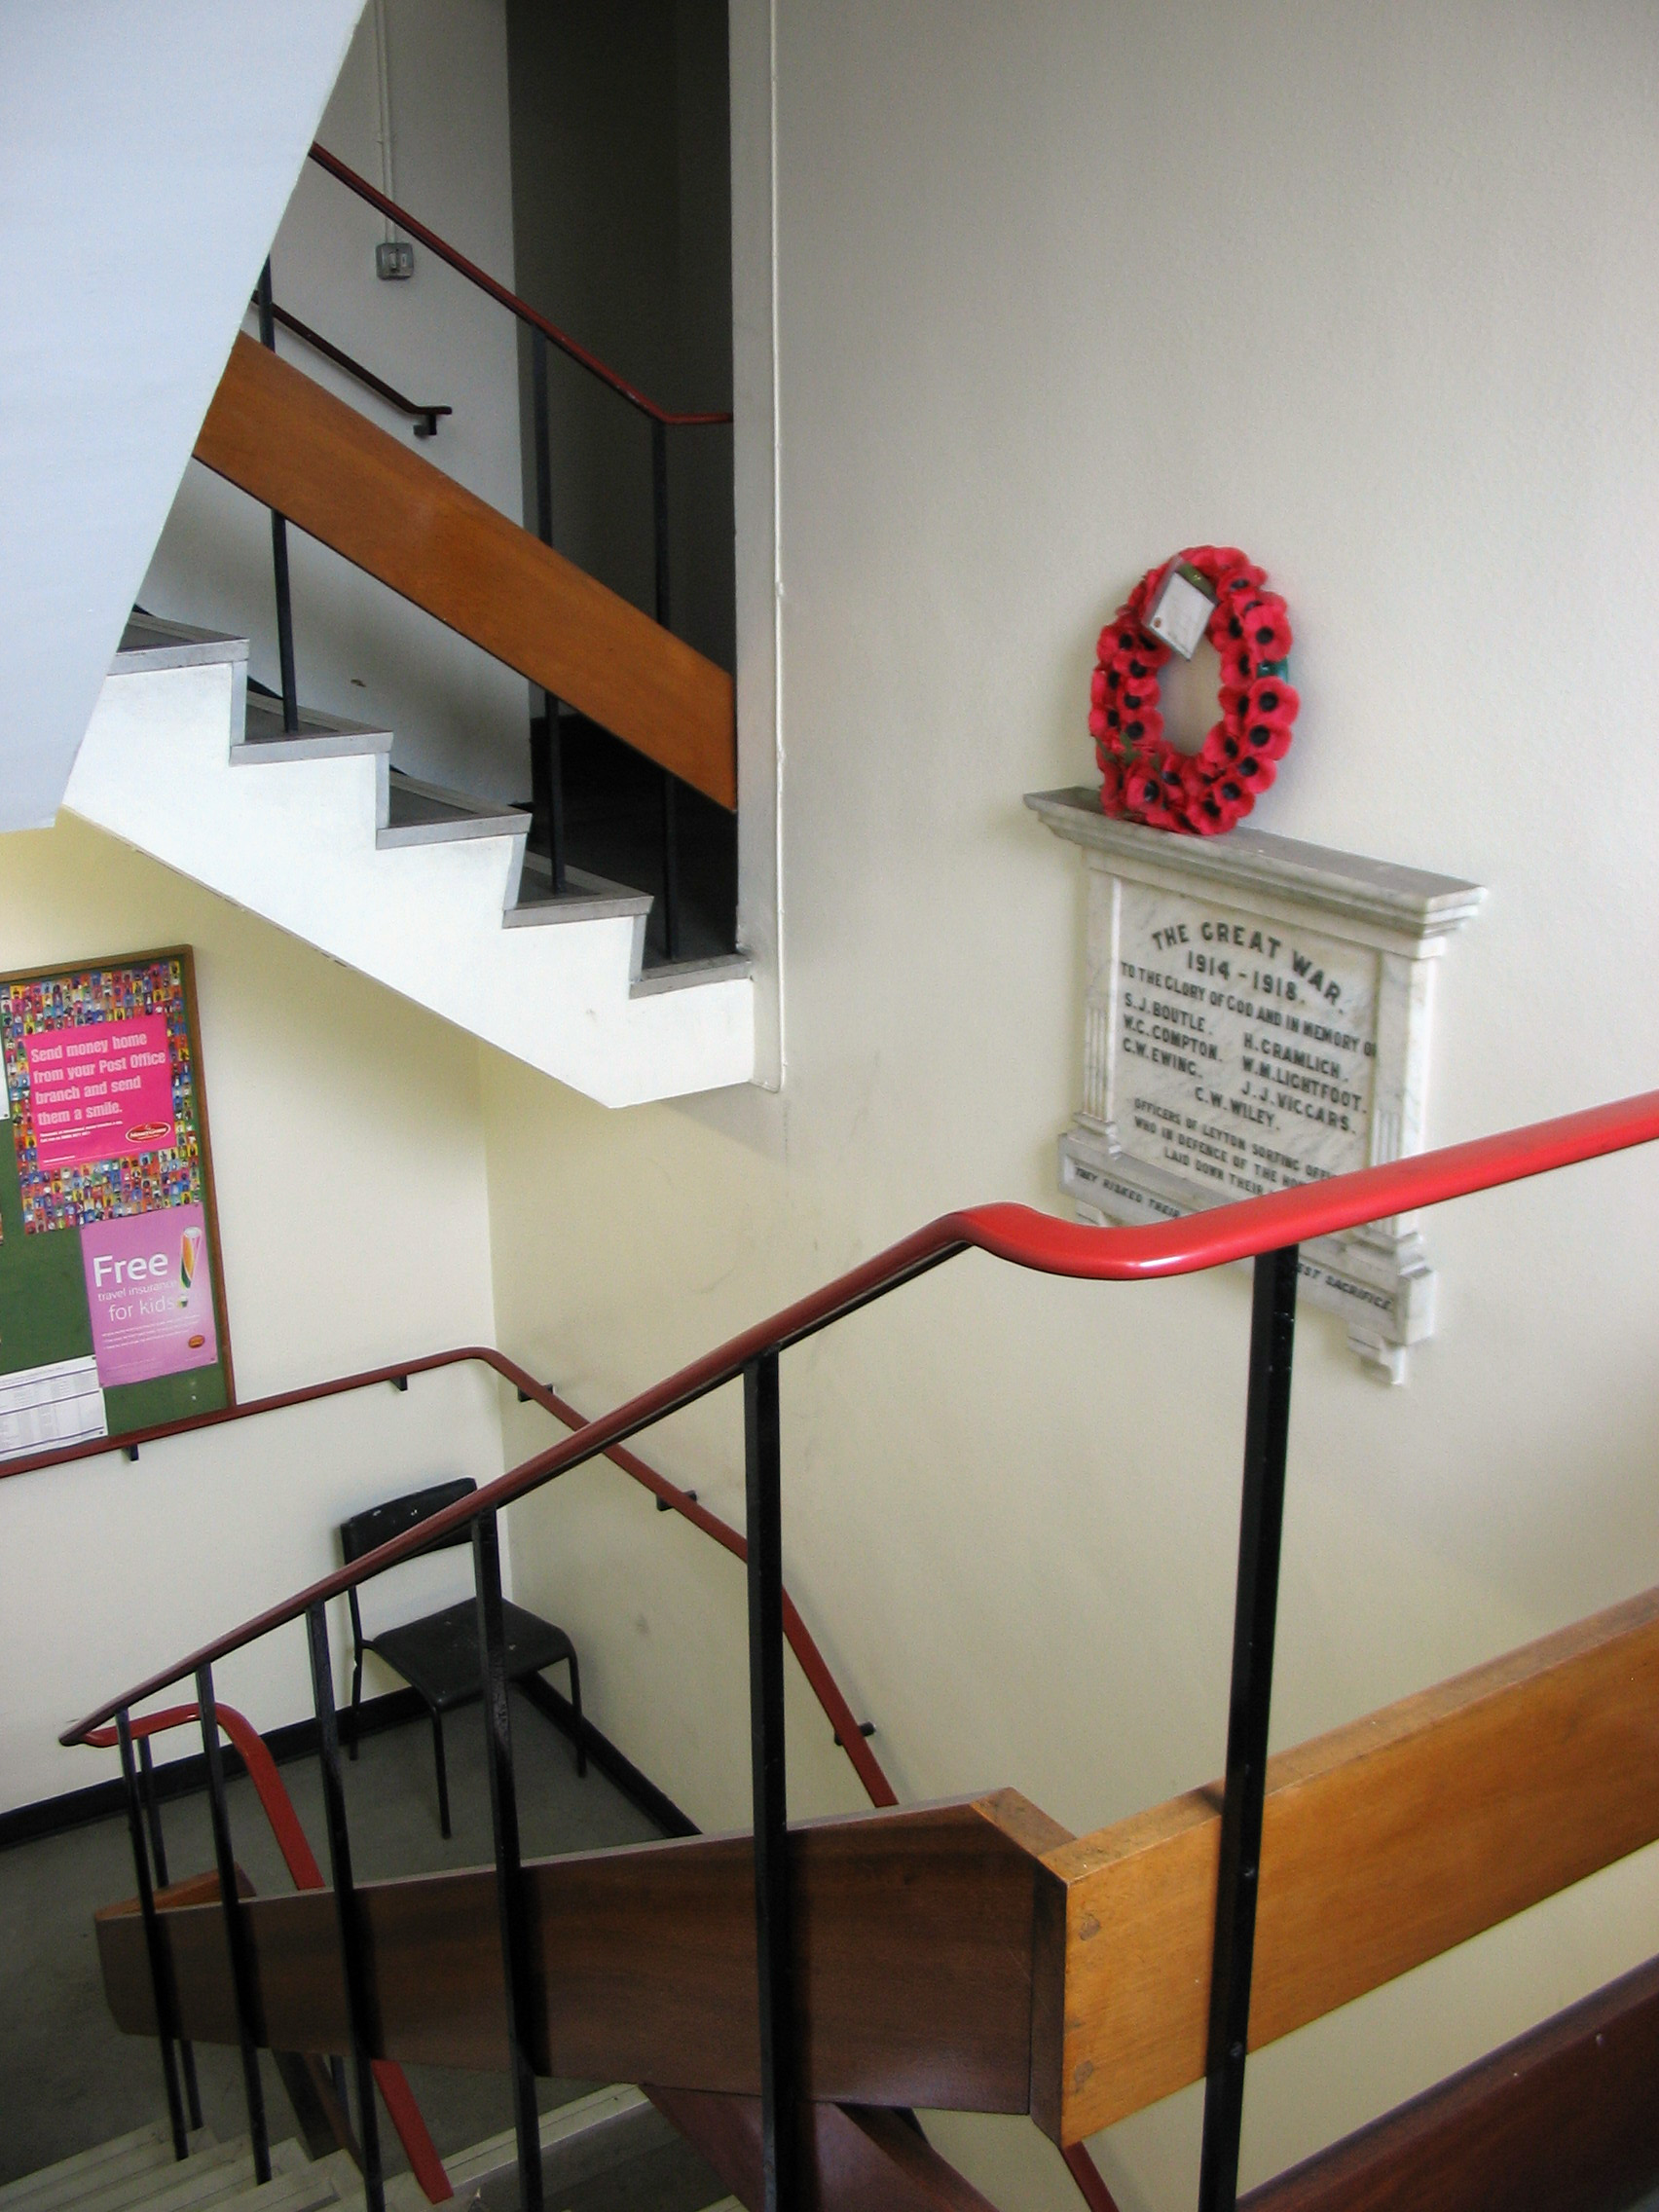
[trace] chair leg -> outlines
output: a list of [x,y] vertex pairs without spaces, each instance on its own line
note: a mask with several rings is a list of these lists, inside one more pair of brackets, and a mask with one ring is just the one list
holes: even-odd
[[450,1839],[452,1834],[442,1716],[440,1710],[433,1706],[430,1710],[433,1737],[434,1755],[441,1834],[446,1839]]
[[358,1757],[359,1714],[362,1681],[362,1657],[359,1649],[354,1660],[352,1691],[350,1704],[350,1736],[349,1748],[350,1761],[355,1762]]
[[585,1777],[587,1766],[578,1666],[575,1654],[572,1649],[568,1660],[570,1675],[576,1748],[577,1777]]

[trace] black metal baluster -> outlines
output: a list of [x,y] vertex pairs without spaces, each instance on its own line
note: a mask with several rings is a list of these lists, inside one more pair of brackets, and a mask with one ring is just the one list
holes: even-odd
[[[532,329],[534,436],[537,537],[551,548],[552,500],[547,341],[541,330]],[[562,777],[562,747],[559,720],[560,702],[555,695],[543,689],[544,742],[546,748],[549,851],[554,896],[565,893],[565,832]]]
[[[651,428],[655,619],[661,627],[670,628],[671,615],[667,445],[666,424],[653,418]],[[662,772],[662,803],[661,828],[664,896],[663,912],[666,954],[671,961],[679,956],[680,944],[680,901],[677,825],[677,779],[665,768]]]
[[1283,1513],[1299,1250],[1293,1245],[1255,1260],[1249,1377],[1226,1774],[1213,1949],[1205,2103],[1198,2200],[1199,2212],[1233,2212],[1236,2202]]
[[[165,1842],[149,1738],[144,1736],[137,1742],[143,1802],[157,1889],[166,1890],[169,1880]],[[191,2129],[200,2130],[203,2124],[192,2043],[181,2036],[177,2042]]]
[[496,1515],[481,1515],[471,1524],[484,1713],[496,1859],[498,1901],[506,2001],[510,2074],[519,2168],[520,2212],[542,2212],[542,2179],[533,2052],[538,2039],[536,2017],[538,1983],[529,1909],[523,1880],[505,1667],[499,1556]]
[[271,2180],[271,2167],[267,2122],[256,2038],[256,1993],[251,1947],[237,1881],[211,1669],[203,1665],[195,1678],[206,1765],[213,1837],[232,1972],[255,2177],[259,2185]]
[[[375,2029],[375,2001],[371,1984],[369,1949],[354,1887],[340,1762],[337,1719],[325,1607],[320,1602],[308,1609],[308,1633],[324,1806],[358,2095],[358,2120],[367,2212],[385,2212],[384,2179],[371,2051]],[[336,2074],[337,2095],[346,2110],[344,2072]]]
[[[272,509],[273,555],[284,732],[291,735],[299,732],[290,585],[285,517]],[[268,257],[261,272],[257,295],[261,344],[275,352],[275,322],[273,311],[271,263]]]
[[795,2019],[787,1813],[781,1527],[781,1449],[778,1354],[772,1350],[745,1368],[747,1554],[754,1836],[765,2212],[793,2212],[797,2202],[797,2134]]
[[123,1708],[115,1717],[128,1806],[129,1825],[136,1878],[139,1906],[144,1929],[174,2157],[182,2161],[189,2154],[174,2050],[177,2017],[169,1961],[163,1940],[155,1902],[132,1749],[129,1709]]

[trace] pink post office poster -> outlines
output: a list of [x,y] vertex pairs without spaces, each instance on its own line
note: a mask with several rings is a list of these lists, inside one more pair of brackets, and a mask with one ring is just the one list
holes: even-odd
[[133,1018],[75,1023],[49,1032],[30,1035],[23,1039],[38,1166],[44,1171],[80,1167],[126,1155],[166,1151],[175,1141],[172,1062],[165,1012]]
[[110,1218],[89,1224],[80,1234],[98,1383],[104,1388],[141,1382],[214,1363],[218,1356],[214,1307],[203,1210],[191,1203],[141,1215]]

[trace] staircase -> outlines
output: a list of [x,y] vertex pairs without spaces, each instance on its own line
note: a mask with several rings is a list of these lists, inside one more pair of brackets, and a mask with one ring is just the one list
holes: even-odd
[[400,776],[389,765],[394,733],[303,711],[298,735],[285,734],[279,705],[248,688],[246,642],[134,613],[129,622],[70,778],[64,804],[72,812],[524,1061],[607,1105],[626,1105],[743,1083],[754,1071],[752,965],[740,954],[643,970],[647,895],[569,868],[563,895],[552,895],[544,865],[526,853],[530,815]]
[[[747,1083],[755,1068],[754,970],[733,944],[732,824],[737,789],[733,680],[669,628],[667,431],[729,424],[729,414],[669,415],[319,147],[312,157],[354,192],[382,205],[528,329],[538,364],[554,345],[650,421],[657,561],[655,619],[553,550],[542,494],[536,534],[500,513],[274,351],[277,319],[384,398],[397,393],[274,303],[268,265],[256,299],[264,344],[238,335],[196,440],[194,458],[271,511],[282,699],[247,682],[247,641],[134,612],[115,655],[63,798],[71,811],[601,1103],[623,1106]],[[299,699],[286,551],[289,527],[299,529],[538,687],[542,711],[529,725],[531,784],[542,794],[533,854],[531,812],[399,775],[389,762],[394,734],[318,713]],[[654,895],[567,861],[561,758],[567,723],[645,765],[660,860],[662,962],[646,970],[646,929]],[[694,836],[701,902],[718,881],[714,909],[681,921],[681,844]],[[537,404],[537,479],[547,475],[545,407]]]
[[[1113,2207],[1088,2139],[1191,2085],[1205,2083],[1202,2212],[1235,2212],[1247,2057],[1659,1840],[1659,1588],[1269,1757],[1269,1692],[1288,1447],[1296,1268],[1301,1242],[1659,1140],[1659,1091],[1466,1144],[1140,1229],[1088,1229],[1006,1203],[944,1215],[367,1554],[116,1695],[62,1733],[63,1744],[122,1742],[139,1896],[93,1918],[106,1999],[124,2032],[158,2038],[182,2148],[176,2041],[354,2055],[359,2074],[407,2062],[507,2074],[513,2087],[518,2203],[542,2206],[535,2077],[634,2082],[752,2212],[985,2212],[986,2201],[919,2131],[914,2109],[1030,2116],[1095,2212]],[[1014,1790],[825,1821],[787,1819],[780,1354],[943,1262],[973,1249],[1046,1273],[1123,1284],[1254,1259],[1256,1272],[1226,1777],[1078,1837]],[[723,1530],[749,1580],[754,1830],[525,1860],[516,1808],[496,1515],[568,1470],[607,1455],[667,1491],[627,1446],[652,1423],[739,1380],[744,1391],[747,1535]],[[1258,2212],[1488,2211],[1623,2212],[1659,2184],[1659,1959],[1650,1961],[1243,2200]],[[419,1551],[472,1529],[482,1675],[489,1728],[495,1864],[392,1880],[355,1881],[346,1843],[326,1606]],[[212,1664],[304,1625],[310,1644],[335,1891],[310,1879],[290,1896],[243,1896],[234,1880],[223,1775],[207,1762],[222,1880],[213,1902],[150,1890],[130,1738],[213,1712]],[[132,1715],[193,1673],[199,1707]],[[711,1534],[722,1526],[676,1493]]]
[[[271,2146],[272,2180],[258,2186],[248,2137],[220,2145],[208,2127],[191,2132],[188,2157],[176,2162],[166,2127],[156,2124],[111,2140],[0,2188],[0,2212],[365,2212],[362,2178],[345,2151],[313,2160],[295,2140]],[[539,2128],[544,2201],[559,2212],[587,2212],[585,2207],[648,2200],[653,2212],[741,2212],[736,2198],[718,2194],[718,2183],[639,2090],[615,2085],[541,2115]],[[448,2157],[454,2204],[470,2212],[512,2212],[517,2202],[516,2140],[510,2130]],[[387,2212],[426,2212],[426,2201],[412,2176],[403,2173],[384,2186]]]

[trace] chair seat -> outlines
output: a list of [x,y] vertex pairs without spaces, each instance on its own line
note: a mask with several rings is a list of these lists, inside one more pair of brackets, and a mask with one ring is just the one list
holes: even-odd
[[[376,1653],[438,1711],[446,1711],[479,1697],[481,1682],[477,1612],[474,1601],[464,1600],[442,1610],[366,1641],[365,1648]],[[563,1630],[513,1604],[502,1602],[505,1670],[508,1679],[516,1679],[574,1657],[572,1642]]]

